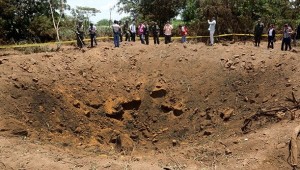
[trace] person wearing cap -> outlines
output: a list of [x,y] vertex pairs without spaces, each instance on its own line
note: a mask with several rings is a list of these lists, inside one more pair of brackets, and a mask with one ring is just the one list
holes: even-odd
[[96,36],[96,30],[97,32],[96,26],[93,25],[93,23],[90,23],[89,32],[91,40],[91,47],[94,47],[93,43],[95,43],[95,45],[97,45]]
[[254,36],[255,42],[255,46],[258,47],[260,46],[261,37],[263,32],[264,26],[264,25],[261,21],[260,19],[259,19],[254,29]]
[[214,35],[215,31],[216,21],[214,17],[213,16],[211,20],[212,21],[208,20],[209,28],[208,29],[210,33],[210,45],[212,46],[214,43]]
[[112,26],[113,33],[114,37],[114,43],[115,47],[119,47],[119,36],[120,26],[118,25],[118,21],[115,20],[113,25]]
[[167,23],[165,25],[163,31],[164,29],[165,39],[165,44],[171,43],[171,39],[173,26],[171,25],[169,21],[167,21]]
[[273,49],[274,47],[275,33],[275,29],[273,24],[271,24],[268,30],[268,46],[267,47],[268,49],[271,48]]
[[288,24],[285,24],[283,30],[283,36],[281,48],[282,52],[283,50],[287,51],[288,47],[290,51],[291,49],[291,35],[292,31],[290,27],[289,28]]

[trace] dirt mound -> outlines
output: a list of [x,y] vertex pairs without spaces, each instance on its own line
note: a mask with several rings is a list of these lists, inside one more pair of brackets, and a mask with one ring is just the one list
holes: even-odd
[[[285,52],[254,47],[250,44],[231,44],[227,46],[218,45],[211,47],[200,44],[192,44],[184,45],[175,43],[170,45],[148,46],[126,43],[120,48],[111,48],[110,44],[103,43],[98,47],[81,51],[66,47],[62,51],[24,55],[14,51],[0,51],[0,96],[2,100],[0,110],[0,135],[7,137],[19,136],[30,141],[36,141],[72,150],[77,149],[90,153],[110,155],[148,155],[141,153],[154,151],[161,155],[165,152],[176,154],[166,156],[172,161],[171,169],[188,169],[215,166],[225,169],[245,168],[250,169],[289,167],[287,161],[287,141],[278,140],[274,135],[282,135],[281,127],[288,131],[298,120],[299,112],[295,102],[291,101],[293,95],[300,98],[300,86],[299,55],[295,52]],[[275,145],[281,144],[277,152],[271,147],[266,147],[267,151],[260,151],[266,156],[257,158],[257,167],[251,167],[253,160],[246,156],[246,151],[253,157],[252,145],[258,151],[263,148],[257,142],[261,140]],[[181,164],[174,157],[192,163],[188,166]],[[267,130],[270,127],[279,130],[274,134]],[[0,162],[0,167],[12,166]],[[270,135],[270,139],[263,138],[265,133]],[[243,166],[237,164],[244,158]],[[292,124],[286,121],[295,118]],[[169,166],[165,163],[161,168]],[[248,139],[253,136],[253,140]]]

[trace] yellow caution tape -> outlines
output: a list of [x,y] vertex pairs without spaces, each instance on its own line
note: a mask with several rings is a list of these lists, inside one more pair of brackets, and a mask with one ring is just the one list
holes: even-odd
[[[69,40],[71,41],[54,42],[42,43],[29,44],[13,45],[6,45],[0,46],[0,49],[17,48],[35,47],[42,46],[64,44],[76,43],[78,41],[74,40]],[[215,37],[219,37],[236,36],[249,36],[253,37],[255,35],[251,34],[224,34],[220,35],[213,36]],[[208,38],[211,36],[188,36],[185,38],[189,39],[204,38]],[[113,37],[98,37],[97,40],[108,39],[113,39]],[[179,39],[182,37],[171,37],[174,39]],[[267,37],[269,35],[265,34],[261,36]],[[85,39],[84,42],[90,41],[89,39]],[[160,37],[161,40],[164,37]]]

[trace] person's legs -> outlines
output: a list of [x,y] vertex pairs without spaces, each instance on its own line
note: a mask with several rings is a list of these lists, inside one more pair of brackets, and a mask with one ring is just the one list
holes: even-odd
[[153,34],[154,45],[155,44],[157,44],[157,35]]
[[285,38],[282,39],[281,49],[283,52],[285,43]]
[[94,39],[93,37],[95,45],[97,45],[96,33],[95,35],[94,33]]
[[120,34],[116,33],[114,35],[114,43],[115,47],[119,47],[119,35]]
[[258,42],[257,46],[260,46],[261,36],[262,35],[258,36]]
[[92,34],[90,34],[90,37],[91,47],[93,47],[94,39],[94,35]]
[[165,35],[165,44],[168,44],[168,37],[169,36]]
[[288,38],[284,38],[285,50],[286,52],[288,48]]
[[120,42],[124,41],[123,40],[123,36],[121,32],[119,35],[120,40],[119,38]]
[[212,46],[214,43],[214,31],[210,31],[210,42]]
[[255,46],[258,46],[258,36],[256,34],[254,37],[255,42]]
[[271,43],[272,37],[270,36],[268,36],[268,43],[267,48],[269,49],[271,47]]
[[145,39],[146,45],[149,45],[149,34],[145,34]]
[[132,33],[132,41],[135,42],[136,33]]

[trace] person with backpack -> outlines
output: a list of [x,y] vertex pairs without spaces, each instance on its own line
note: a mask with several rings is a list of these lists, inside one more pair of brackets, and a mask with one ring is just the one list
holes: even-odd
[[180,36],[181,35],[182,36],[181,41],[183,43],[187,42],[186,41],[186,38],[188,31],[187,27],[184,25],[179,25]]
[[145,26],[141,21],[138,27],[138,34],[140,38],[142,44],[145,44],[145,32],[144,34],[145,28]]
[[267,47],[268,49],[271,48],[273,49],[274,47],[275,36],[276,32],[275,34],[275,29],[273,24],[271,24],[268,30],[268,46]]
[[167,21],[165,25],[163,31],[164,29],[165,39],[165,44],[167,44],[171,43],[171,39],[173,26],[171,25],[169,21]]
[[119,34],[120,28],[119,24],[118,26],[118,21],[115,20],[113,25],[112,26],[113,33],[114,37],[113,35],[114,39],[114,43],[115,47],[119,47],[119,36],[120,32]]
[[160,43],[159,40],[160,29],[157,23],[158,22],[154,22],[154,23],[151,28],[152,33],[154,41],[154,44],[159,44]]
[[97,45],[96,36],[96,30],[97,32],[96,26],[93,25],[93,23],[90,23],[89,31],[91,42],[91,47],[94,47],[93,43],[95,43],[95,45]]

